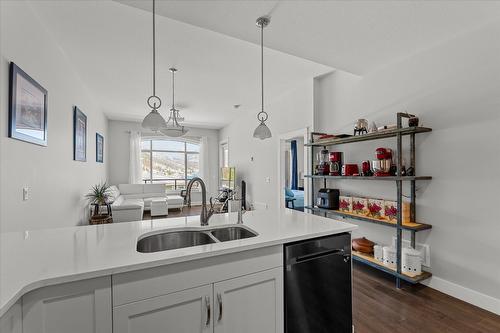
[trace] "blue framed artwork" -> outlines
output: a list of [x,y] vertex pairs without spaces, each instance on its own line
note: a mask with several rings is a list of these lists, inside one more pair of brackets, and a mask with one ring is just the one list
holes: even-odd
[[48,93],[44,88],[14,63],[10,62],[9,93],[9,129],[8,133],[9,137],[31,143],[43,146],[47,146],[47,135]]
[[98,133],[96,133],[96,162],[101,163],[103,163],[104,151],[104,137]]
[[81,161],[86,162],[87,134],[87,118],[85,114],[76,106],[74,107],[73,128],[73,146],[74,154],[73,159],[76,161]]

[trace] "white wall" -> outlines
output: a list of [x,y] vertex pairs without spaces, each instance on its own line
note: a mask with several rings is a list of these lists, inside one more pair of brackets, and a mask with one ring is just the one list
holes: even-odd
[[[8,231],[72,226],[86,222],[83,196],[93,184],[105,179],[108,156],[105,146],[105,164],[95,163],[95,135],[96,131],[103,135],[107,144],[107,123],[104,115],[72,67],[61,48],[57,44],[29,4],[22,1],[0,1],[0,52],[0,100],[0,171],[0,228],[2,232]],[[44,87],[48,90],[48,147],[43,147],[8,138],[8,73],[10,60],[14,62]],[[87,141],[87,162],[73,162],[73,108],[76,104],[88,116]],[[29,201],[22,201],[22,189],[25,185],[30,188]]]
[[[144,132],[140,123],[136,122],[109,120],[109,144],[110,148],[109,155],[110,158],[108,179],[111,184],[115,184],[128,183],[129,177],[129,131],[142,131],[144,136],[153,136],[156,134]],[[210,178],[204,180],[206,184],[208,193],[213,196],[217,195],[218,189],[218,134],[219,130],[196,128],[190,128],[186,136],[199,137],[206,136],[208,139],[209,150]]]
[[[361,117],[376,121],[378,125],[395,121],[395,113],[406,110],[419,116],[423,124],[434,129],[432,133],[419,135],[417,141],[417,174],[431,175],[434,179],[418,184],[417,219],[434,225],[432,230],[418,233],[417,242],[430,243],[433,278],[430,285],[500,314],[500,244],[498,240],[500,226],[497,212],[500,180],[497,170],[500,160],[498,145],[500,141],[500,42],[500,24],[492,24],[382,68],[362,78],[338,71],[318,79],[315,85],[315,130],[351,133],[354,121]],[[346,192],[371,196],[395,198],[395,185],[386,183],[344,181],[330,186],[338,186]],[[339,147],[346,155],[346,162],[359,162],[365,159],[374,159],[374,150],[381,146],[395,147],[395,139]],[[357,233],[373,240],[388,243],[393,233],[383,227],[359,223],[360,227]]]
[[[298,84],[295,88],[276,99],[266,104],[265,108],[269,115],[268,125],[272,133],[272,139],[262,140],[253,138],[253,132],[258,123],[255,113],[248,112],[243,114],[235,121],[220,131],[220,140],[228,138],[230,166],[236,167],[237,181],[245,180],[247,184],[247,200],[251,203],[264,203],[270,208],[277,208],[279,203],[278,182],[278,170],[279,140],[280,134],[307,127],[312,125],[313,95],[313,83],[311,79]],[[269,176],[269,183],[265,180]]]

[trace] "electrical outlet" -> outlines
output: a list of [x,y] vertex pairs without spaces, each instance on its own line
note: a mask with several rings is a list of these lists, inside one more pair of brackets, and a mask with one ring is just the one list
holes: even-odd
[[23,201],[27,201],[29,198],[29,187],[24,187],[22,191],[23,195]]
[[[422,261],[422,265],[427,267],[429,268],[431,267],[430,258],[430,246],[427,244],[416,243],[415,249],[420,252],[420,256]],[[403,239],[402,242],[402,246],[403,248],[407,248],[411,247],[411,244],[410,240]],[[396,237],[392,237],[392,244],[395,248],[396,246]]]

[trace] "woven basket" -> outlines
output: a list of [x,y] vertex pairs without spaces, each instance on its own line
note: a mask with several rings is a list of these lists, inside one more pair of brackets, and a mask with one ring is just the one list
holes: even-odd
[[101,214],[97,215],[92,215],[89,221],[89,225],[105,224],[112,223],[113,223],[113,221],[112,216],[105,214]]

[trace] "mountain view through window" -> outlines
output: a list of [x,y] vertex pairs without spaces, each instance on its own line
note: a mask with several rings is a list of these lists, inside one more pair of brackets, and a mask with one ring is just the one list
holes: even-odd
[[144,139],[142,142],[142,151],[141,155],[142,169],[142,178],[145,183],[164,183],[168,189],[176,190],[185,188],[188,181],[193,178],[199,176],[199,152],[200,148],[199,144],[195,143],[181,141],[160,139]]

